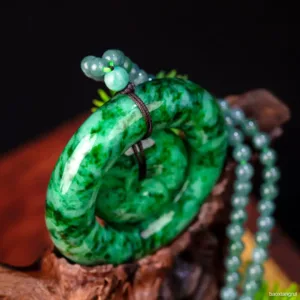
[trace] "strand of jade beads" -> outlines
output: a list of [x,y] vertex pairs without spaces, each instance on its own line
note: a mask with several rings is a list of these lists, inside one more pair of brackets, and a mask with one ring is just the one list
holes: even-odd
[[[263,265],[268,256],[267,249],[270,242],[270,232],[274,225],[274,221],[272,214],[275,208],[274,200],[278,193],[276,183],[280,176],[278,168],[274,165],[276,160],[276,154],[274,150],[269,147],[270,140],[267,134],[260,132],[255,121],[246,118],[242,110],[234,108],[230,108],[226,100],[220,100],[219,103],[224,114],[229,131],[229,142],[233,149],[233,158],[237,162],[237,166],[235,170],[236,178],[234,185],[234,192],[231,199],[232,207],[231,220],[230,224],[227,228],[227,235],[230,241],[229,246],[228,256],[225,261],[226,270],[225,281],[225,285],[222,289],[220,295],[222,300],[253,300],[263,278],[264,270]],[[260,152],[259,160],[264,167],[263,172],[263,182],[260,189],[261,198],[258,204],[258,209],[260,216],[257,221],[258,230],[255,236],[256,246],[252,254],[252,261],[246,272],[245,282],[243,284],[242,294],[238,299],[237,287],[241,280],[238,270],[241,265],[241,255],[244,249],[242,238],[244,231],[244,222],[246,221],[247,215],[245,208],[249,201],[249,194],[252,189],[251,179],[254,172],[253,168],[249,161],[251,157],[251,148],[244,143],[244,135],[251,137],[254,148]]]
[[120,91],[124,89],[130,81],[135,85],[141,84],[147,81],[151,81],[155,76],[147,74],[144,70],[140,69],[137,64],[133,63],[123,52],[119,50],[112,49],[104,52],[102,56],[103,57],[87,56],[82,60],[81,64],[81,68],[85,75],[90,78],[96,81],[104,81],[106,85],[110,90],[115,91]]

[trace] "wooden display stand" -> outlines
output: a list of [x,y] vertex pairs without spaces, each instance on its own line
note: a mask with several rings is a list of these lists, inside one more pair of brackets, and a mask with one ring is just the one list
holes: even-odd
[[[44,240],[44,246],[48,248],[37,262],[26,268],[12,268],[0,265],[0,299],[57,300],[63,299],[72,300],[120,299],[124,300],[185,299],[196,299],[209,300],[218,299],[218,294],[223,282],[224,269],[223,262],[226,253],[227,241],[224,232],[229,220],[230,206],[230,196],[232,192],[233,172],[235,164],[228,158],[224,171],[218,183],[207,200],[202,206],[198,216],[185,232],[170,244],[153,254],[138,261],[114,267],[109,265],[90,267],[73,264],[57,254],[49,242]],[[247,116],[257,120],[262,130],[270,133],[273,138],[277,138],[281,133],[280,126],[289,119],[289,111],[282,103],[266,90],[256,90],[239,96],[231,96],[227,98],[231,105],[241,107]],[[36,224],[36,226],[43,226],[43,236],[47,234],[44,225]],[[6,262],[11,264],[8,252]],[[49,177],[54,164],[49,168]]]

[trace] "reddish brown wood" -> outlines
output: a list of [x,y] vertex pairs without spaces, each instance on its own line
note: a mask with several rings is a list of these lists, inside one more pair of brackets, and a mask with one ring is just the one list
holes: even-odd
[[77,128],[84,120],[88,114],[83,114],[72,121],[64,124],[49,134],[18,149],[4,156],[0,160],[0,193],[1,197],[0,204],[0,262],[18,266],[24,266],[32,263],[51,245],[44,221],[44,216],[45,196],[50,175],[61,152],[66,144]]

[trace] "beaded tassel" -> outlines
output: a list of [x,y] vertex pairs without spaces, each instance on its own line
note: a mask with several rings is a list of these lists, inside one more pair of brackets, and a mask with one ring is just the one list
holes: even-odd
[[258,205],[258,209],[261,215],[257,221],[258,231],[255,236],[257,247],[253,250],[252,261],[246,272],[246,278],[243,287],[243,291],[238,300],[252,300],[259,288],[262,280],[264,272],[263,265],[268,256],[267,249],[270,242],[270,232],[274,225],[274,221],[272,214],[275,208],[274,200],[278,194],[276,183],[280,176],[278,168],[274,166],[276,159],[276,154],[274,150],[269,147],[270,141],[268,135],[259,131],[255,121],[245,118],[243,111],[239,109],[230,109],[228,103],[222,99],[219,103],[226,117],[226,121],[229,132],[229,140],[233,150],[233,157],[238,164],[235,170],[236,178],[234,185],[234,193],[231,199],[233,209],[230,217],[231,223],[227,229],[227,235],[230,241],[228,257],[225,262],[226,269],[225,282],[225,286],[221,289],[221,300],[233,300],[238,299],[236,288],[240,282],[241,277],[238,270],[241,265],[241,254],[244,248],[241,239],[244,233],[244,226],[247,216],[245,208],[249,201],[249,194],[252,189],[251,179],[254,172],[253,168],[249,161],[251,157],[251,149],[244,142],[244,135],[251,137],[254,148],[260,152],[260,162],[264,165],[263,176],[263,183],[260,190],[261,198]]

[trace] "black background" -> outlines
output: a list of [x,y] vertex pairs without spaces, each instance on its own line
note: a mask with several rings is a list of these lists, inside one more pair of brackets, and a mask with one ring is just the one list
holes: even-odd
[[1,137],[0,152],[5,153],[45,133],[82,112],[89,110],[99,84],[85,77],[80,70],[80,62],[83,57],[90,54],[100,56],[108,48],[118,48],[149,73],[157,73],[160,69],[168,70],[175,68],[181,73],[188,74],[190,78],[219,97],[231,94],[242,93],[254,88],[265,88],[270,90],[287,104],[292,112],[292,120],[284,127],[285,133],[275,145],[280,157],[279,164],[282,170],[281,193],[277,201],[278,206],[276,217],[284,229],[300,244],[299,200],[299,155],[299,94],[298,90],[299,56],[297,25],[292,23],[292,9],[285,4],[272,1],[242,1],[238,3],[226,1],[220,3],[179,1],[151,2],[140,1],[138,6],[132,2],[118,1],[102,2],[98,7],[83,1],[78,8],[73,2],[54,9],[44,2],[32,3],[28,2],[1,10],[1,90],[0,123]]

